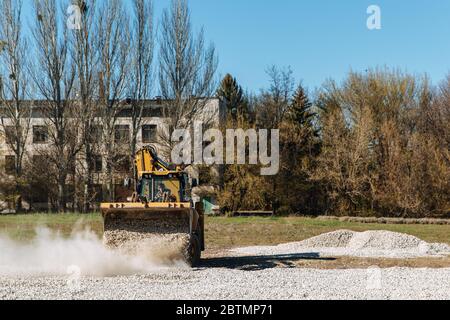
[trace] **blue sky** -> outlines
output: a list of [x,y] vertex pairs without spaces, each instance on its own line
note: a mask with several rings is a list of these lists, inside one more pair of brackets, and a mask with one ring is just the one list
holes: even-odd
[[[228,72],[235,76],[244,88],[256,92],[267,85],[268,80],[264,70],[270,65],[291,66],[294,72],[295,77],[311,90],[319,86],[329,77],[340,81],[349,70],[363,71],[369,67],[384,66],[399,67],[412,73],[427,73],[435,84],[444,78],[450,70],[450,0],[444,0],[341,0],[191,0],[190,5],[194,29],[204,26],[207,40],[214,41],[219,55],[219,74],[223,75]],[[366,26],[367,8],[371,3],[381,7],[382,30],[369,31]],[[154,0],[156,18],[159,19],[162,8],[168,5],[169,0]],[[32,1],[24,0],[25,4]]]
[[[326,78],[342,79],[349,70],[363,71],[369,67],[381,66],[400,67],[412,73],[428,73],[435,84],[447,75],[450,70],[450,0],[388,0],[384,1],[376,0],[369,1],[361,0],[240,0],[191,0],[192,15],[195,25],[204,25],[208,38],[214,41],[220,55],[220,73],[233,73],[245,88],[256,90],[267,85],[267,77],[264,70],[270,64],[291,66],[297,79],[301,79],[305,85],[311,89],[321,85]],[[366,28],[367,6],[375,4],[381,7],[382,30],[372,31]]]

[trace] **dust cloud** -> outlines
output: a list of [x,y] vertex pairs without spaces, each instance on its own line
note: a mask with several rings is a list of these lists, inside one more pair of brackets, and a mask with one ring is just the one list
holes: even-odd
[[182,261],[168,261],[158,256],[153,256],[144,251],[139,255],[130,255],[105,247],[100,239],[90,230],[75,230],[68,239],[46,228],[38,228],[36,237],[30,242],[19,242],[0,234],[0,276],[43,275],[65,275],[76,272],[83,276],[115,276],[141,274],[148,273],[155,269],[169,267],[186,267]]

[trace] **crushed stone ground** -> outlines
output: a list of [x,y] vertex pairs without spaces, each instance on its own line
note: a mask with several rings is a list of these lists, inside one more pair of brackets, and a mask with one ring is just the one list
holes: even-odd
[[253,271],[245,271],[232,269],[210,268],[193,270],[183,269],[156,270],[144,275],[101,278],[86,277],[80,278],[77,286],[66,277],[0,277],[0,299],[167,299],[174,300],[219,299],[223,300],[258,299],[392,299],[450,299],[450,269],[420,269],[398,268],[374,270],[366,269],[326,270],[286,268],[276,268]]
[[[138,272],[133,274],[133,269],[127,269],[125,273],[105,276],[85,275],[83,268],[80,276],[58,272],[54,275],[30,274],[4,274],[0,272],[0,299],[172,299],[176,300],[215,299],[225,300],[256,299],[385,299],[450,299],[450,268],[435,269],[429,268],[398,268],[380,269],[375,266],[367,269],[334,269],[328,270],[255,266],[247,270],[226,265],[191,269],[174,264],[170,267],[159,267],[155,265],[144,268],[139,264]],[[445,244],[429,244],[413,236],[384,231],[353,232],[346,229],[321,235],[301,242],[266,247],[253,247],[241,248],[230,251],[231,257],[267,255],[272,256],[313,252],[321,256],[344,255],[364,257],[418,257],[450,254],[450,247]],[[77,247],[88,248],[93,245],[92,256],[103,252],[97,248],[96,242],[87,246],[82,242],[71,240],[71,257],[78,259]],[[61,243],[61,253],[49,256],[54,259],[66,252],[67,242],[49,242],[45,239],[45,245]],[[35,253],[35,247],[16,247],[11,254],[21,250],[25,253]],[[112,234],[113,239],[127,239],[130,234]],[[116,261],[119,266],[123,266],[123,261]],[[148,237],[145,241],[156,241]],[[103,257],[109,257],[109,252]]]
[[388,231],[372,231],[358,232],[347,230],[340,230],[327,233],[299,242],[288,243],[275,246],[258,246],[239,248],[232,250],[233,253],[251,255],[269,255],[284,254],[313,253],[320,254],[320,256],[347,256],[362,257],[385,258],[413,258],[450,255],[450,246],[446,244],[434,243],[428,243],[416,237],[410,235]]

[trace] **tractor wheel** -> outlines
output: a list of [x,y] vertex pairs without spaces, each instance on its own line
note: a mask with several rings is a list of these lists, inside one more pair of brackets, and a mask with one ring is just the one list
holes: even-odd
[[201,257],[201,246],[200,241],[198,235],[194,234],[192,234],[190,238],[190,243],[187,252],[186,256],[186,260],[187,264],[191,267],[196,267],[199,265]]

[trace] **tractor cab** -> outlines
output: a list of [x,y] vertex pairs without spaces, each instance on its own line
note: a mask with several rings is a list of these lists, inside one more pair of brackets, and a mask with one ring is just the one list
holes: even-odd
[[161,203],[174,202],[178,203],[190,201],[187,190],[188,180],[187,174],[182,172],[164,172],[164,174],[160,174],[154,172],[152,173],[143,173],[137,184],[137,193],[141,201]]

